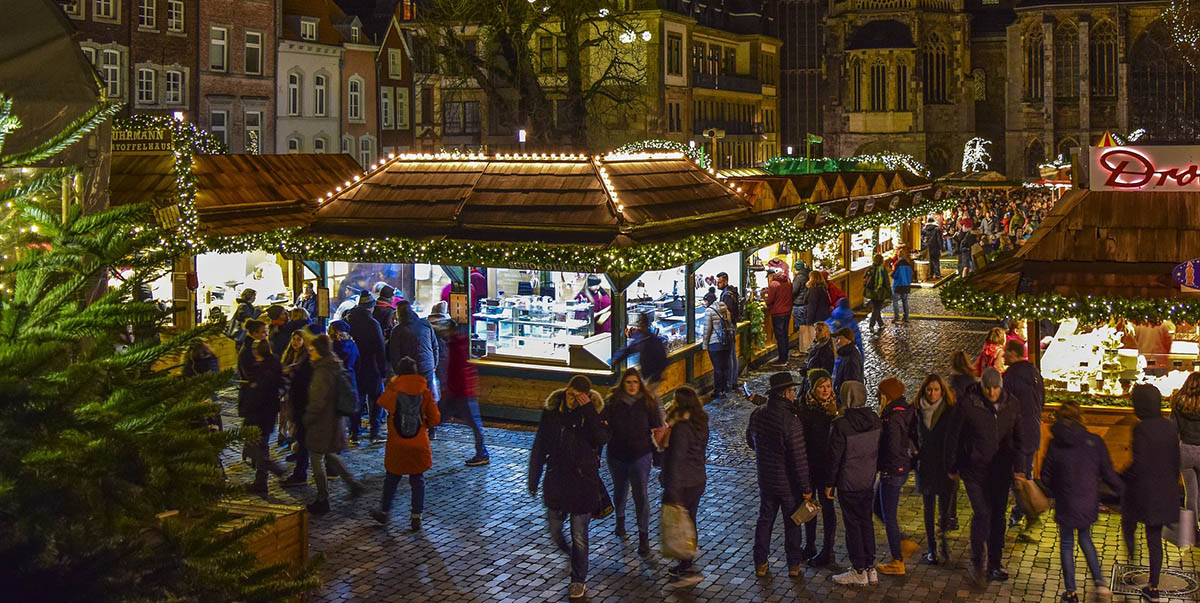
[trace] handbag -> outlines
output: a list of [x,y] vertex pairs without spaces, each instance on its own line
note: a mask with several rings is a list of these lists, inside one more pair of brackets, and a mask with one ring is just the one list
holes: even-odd
[[695,559],[697,553],[697,536],[695,527],[687,511],[681,504],[663,504],[660,514],[660,532],[662,539],[662,553],[664,557],[685,560]]
[[1023,513],[1032,521],[1036,521],[1039,516],[1049,508],[1050,502],[1040,487],[1033,480],[1025,479],[1017,479],[1014,484],[1018,502],[1021,507]]
[[792,521],[798,525],[802,525],[807,523],[811,520],[816,517],[820,509],[819,505],[810,500],[806,500],[801,503],[795,512],[792,513],[790,517]]

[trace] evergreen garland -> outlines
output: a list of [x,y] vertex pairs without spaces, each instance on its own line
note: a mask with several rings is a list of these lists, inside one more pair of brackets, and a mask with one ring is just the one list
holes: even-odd
[[1200,300],[1180,299],[1142,299],[1104,296],[1066,296],[1054,293],[1034,294],[1003,294],[980,291],[970,286],[969,279],[956,278],[939,287],[939,297],[946,308],[971,311],[997,317],[1020,318],[1030,320],[1050,319],[1057,321],[1074,318],[1085,324],[1100,324],[1117,317],[1133,321],[1155,321],[1167,319],[1191,323],[1200,322]]

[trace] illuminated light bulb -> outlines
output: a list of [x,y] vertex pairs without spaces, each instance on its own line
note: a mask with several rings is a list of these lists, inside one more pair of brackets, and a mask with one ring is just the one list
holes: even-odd
[[343,183],[343,186],[348,188],[349,187],[351,186],[351,182],[349,181],[347,181]]
[[335,192],[341,192],[342,188],[341,186],[337,186],[336,188],[335,186]]
[[331,198],[333,196],[333,192],[327,192],[326,195],[327,198]]
[[389,152],[388,157],[390,159],[394,159],[396,156],[397,155],[393,152]]
[[360,178],[358,175],[354,175],[353,178],[354,181],[357,182],[361,179]]

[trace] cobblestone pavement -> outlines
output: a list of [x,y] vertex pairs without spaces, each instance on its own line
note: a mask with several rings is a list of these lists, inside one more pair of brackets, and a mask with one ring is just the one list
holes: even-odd
[[[461,463],[473,453],[470,431],[460,424],[441,427],[433,444],[434,466],[428,474],[424,529],[417,534],[407,530],[408,481],[401,482],[391,524],[380,527],[367,513],[377,504],[383,476],[382,444],[354,449],[344,455],[353,473],[366,479],[368,492],[352,500],[337,479],[331,483],[333,511],[310,521],[310,551],[324,554],[323,585],[313,601],[541,601],[566,599],[568,563],[546,536],[540,502],[530,498],[525,488],[526,465],[533,434],[528,428],[486,427],[492,465],[470,469]],[[782,529],[777,526],[768,578],[754,577],[750,550],[757,503],[753,458],[741,440],[750,405],[743,401],[729,400],[709,404],[713,434],[709,448],[708,486],[701,504],[699,518],[700,565],[708,578],[689,590],[675,591],[666,585],[668,561],[655,553],[643,559],[636,554],[636,542],[615,537],[613,518],[592,522],[588,600],[609,602],[843,600],[900,601],[1054,601],[1062,589],[1056,525],[1046,520],[1035,544],[1015,543],[1015,531],[1009,532],[1007,566],[1013,578],[980,591],[971,588],[964,575],[970,508],[964,494],[959,501],[960,530],[953,534],[950,565],[931,567],[910,559],[906,577],[880,576],[879,585],[859,588],[839,587],[830,580],[832,571],[806,568],[800,578],[788,578],[782,551]],[[948,351],[961,347],[975,354],[987,323],[917,319],[908,327],[889,327],[869,342],[867,378],[873,382],[888,374],[899,374],[911,389],[925,371],[948,369]],[[1118,560],[1119,516],[1104,513],[1093,534],[1107,575]],[[924,546],[920,499],[909,481],[902,496],[900,516],[903,530]],[[300,505],[316,495],[313,485],[284,491],[272,483],[270,501]],[[1167,567],[1196,572],[1195,556],[1167,545]],[[652,541],[657,537],[657,501],[661,495],[656,469],[652,477]],[[887,547],[881,524],[876,525],[877,553],[882,561]],[[245,479],[244,467],[230,459],[231,479]],[[1083,559],[1077,554],[1080,587],[1087,591]],[[764,374],[750,376],[752,387],[761,390]],[[838,562],[847,563],[839,533]]]

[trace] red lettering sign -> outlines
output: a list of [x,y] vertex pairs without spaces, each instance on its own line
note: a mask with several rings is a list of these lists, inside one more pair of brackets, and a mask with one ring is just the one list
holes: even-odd
[[1200,166],[1196,163],[1200,158],[1200,148],[1194,147],[1109,147],[1092,149],[1094,174],[1090,178],[1093,189],[1124,190],[1140,190],[1144,191],[1189,189],[1196,190],[1200,183]]

